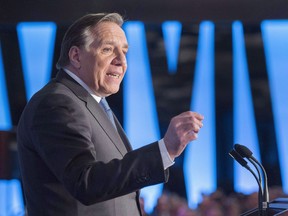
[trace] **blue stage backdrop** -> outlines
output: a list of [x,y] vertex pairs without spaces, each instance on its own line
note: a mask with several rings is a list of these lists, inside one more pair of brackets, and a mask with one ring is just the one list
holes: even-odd
[[[235,143],[246,145],[262,163],[268,172],[269,186],[278,185],[283,186],[284,192],[288,193],[288,93],[288,20],[273,21],[266,20],[260,23],[246,26],[239,21],[228,23],[215,23],[208,21],[197,23],[181,23],[177,21],[168,21],[161,23],[149,24],[137,21],[129,21],[123,26],[129,42],[128,63],[128,70],[121,91],[116,95],[110,97],[111,106],[122,123],[135,149],[163,137],[171,117],[187,110],[197,111],[205,115],[204,126],[199,135],[199,139],[189,146],[171,169],[171,177],[169,183],[146,188],[142,190],[146,210],[150,213],[163,190],[175,192],[187,198],[190,206],[195,207],[205,193],[210,193],[220,187],[227,191],[250,193],[258,190],[258,186],[252,176],[229,158],[228,153]],[[16,127],[23,108],[32,95],[50,80],[57,73],[55,66],[59,53],[60,43],[67,26],[59,26],[52,22],[23,22],[13,26],[4,26],[0,28],[0,131],[12,131]],[[7,202],[0,202],[0,209],[4,210],[8,206]],[[7,188],[11,183],[2,181],[0,188]],[[0,190],[0,200],[8,199],[5,194]]]

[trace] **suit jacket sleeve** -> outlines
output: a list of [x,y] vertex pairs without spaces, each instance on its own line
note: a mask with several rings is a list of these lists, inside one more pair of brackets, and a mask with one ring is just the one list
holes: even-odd
[[51,94],[48,100],[41,100],[36,107],[35,111],[32,116],[28,116],[31,120],[29,133],[34,146],[49,168],[56,177],[74,197],[84,204],[88,205],[130,193],[146,186],[155,184],[167,181],[168,175],[167,171],[164,171],[161,156],[157,142],[148,145],[136,150],[127,153],[123,158],[117,159],[113,159],[108,162],[104,162],[97,159],[97,153],[94,147],[98,143],[92,143],[91,138],[93,129],[88,118],[87,114],[79,104],[79,101],[72,100],[71,98],[63,94]]

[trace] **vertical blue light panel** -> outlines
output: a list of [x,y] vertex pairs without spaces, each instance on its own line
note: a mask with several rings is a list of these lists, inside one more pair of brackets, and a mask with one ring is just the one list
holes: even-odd
[[[153,88],[150,67],[146,42],[144,24],[141,22],[127,22],[124,27],[129,44],[129,51],[127,55],[128,68],[124,82],[124,126],[130,141],[134,149],[138,148],[160,139],[160,135]],[[145,209],[147,212],[151,212],[156,203],[157,198],[161,195],[163,184],[153,186],[142,189],[141,194],[145,201]]]
[[56,24],[52,22],[22,22],[17,25],[17,29],[21,55],[24,74],[24,78],[26,89],[26,96],[28,101],[32,96],[35,93],[41,88],[50,80],[51,74],[51,70],[55,39],[56,29]]
[[166,52],[169,73],[173,74],[176,73],[177,69],[178,56],[179,52],[179,48],[181,36],[182,25],[180,22],[176,21],[167,21],[162,24],[162,28]]
[[288,84],[287,86],[288,80],[288,20],[269,21],[263,21],[261,25],[265,52],[271,94],[272,100],[272,106],[275,124],[276,136],[278,147],[278,151],[279,157],[283,188],[284,192],[288,194],[288,156],[287,158],[288,149]]
[[10,112],[7,89],[5,75],[4,67],[3,63],[2,54],[1,43],[0,46],[0,130],[5,131],[7,131],[11,129],[12,128],[12,124],[11,119]]
[[24,208],[24,204],[21,186],[19,180],[13,179],[11,180],[0,180],[0,215],[3,216],[9,216],[16,215],[23,216],[25,211]]
[[[238,21],[235,21],[232,26],[233,54],[233,70],[234,102],[234,142],[231,146],[232,149],[234,143],[235,145],[237,143],[247,146],[253,153],[254,157],[261,161],[260,159],[258,139],[253,108],[253,104],[252,99],[247,62],[243,29],[242,23]],[[253,192],[258,191],[258,185],[252,174],[247,170],[240,165],[234,161],[234,176],[235,178],[234,183],[234,187],[236,191],[249,194]]]
[[185,153],[184,170],[189,206],[194,208],[202,199],[202,193],[210,193],[216,190],[216,154],[215,147],[216,143],[215,138],[215,98],[214,91],[215,93],[214,78],[214,23],[207,21],[200,23],[199,38],[195,70],[195,77],[193,87],[191,105],[191,110],[198,112],[204,116],[203,127],[200,132],[197,140],[190,143]]
[[4,180],[0,180],[0,215],[2,216],[6,216],[6,208],[7,204],[6,193],[6,182],[8,181]]

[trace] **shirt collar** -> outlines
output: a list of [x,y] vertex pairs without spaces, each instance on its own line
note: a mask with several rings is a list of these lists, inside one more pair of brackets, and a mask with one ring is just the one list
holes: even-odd
[[93,98],[99,103],[101,99],[101,97],[97,96],[88,86],[85,82],[84,82],[76,75],[72,72],[66,68],[63,68],[63,70],[77,82],[85,89],[86,89]]

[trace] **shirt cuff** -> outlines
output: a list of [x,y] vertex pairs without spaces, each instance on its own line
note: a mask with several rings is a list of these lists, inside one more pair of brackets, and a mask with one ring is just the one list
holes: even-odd
[[165,170],[171,166],[175,163],[171,158],[167,150],[166,146],[164,142],[164,139],[162,139],[158,141],[160,151],[161,155],[164,168],[164,170]]

